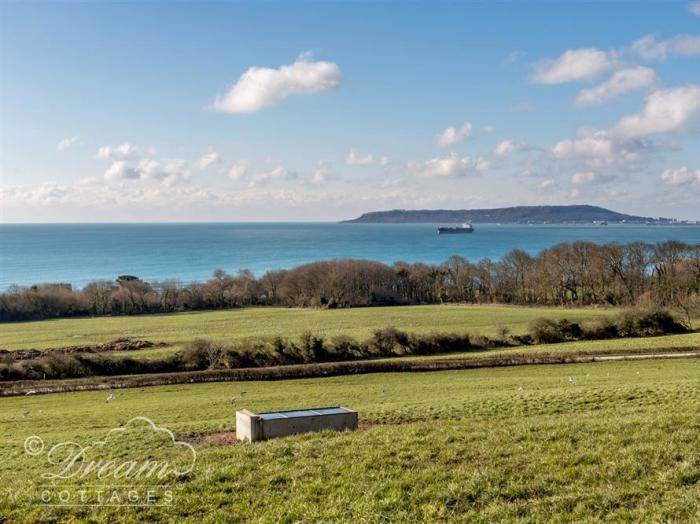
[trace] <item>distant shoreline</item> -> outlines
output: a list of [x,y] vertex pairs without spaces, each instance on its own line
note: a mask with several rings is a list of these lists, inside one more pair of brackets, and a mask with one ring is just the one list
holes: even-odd
[[587,205],[566,205],[562,206],[520,206],[488,209],[430,210],[414,210],[398,209],[365,213],[358,217],[340,223],[460,223],[465,222],[489,224],[493,223],[508,224],[530,224],[534,225],[555,224],[581,224],[605,225],[612,224],[659,225],[696,225],[700,222],[686,221],[663,217],[647,217],[624,214],[600,207]]

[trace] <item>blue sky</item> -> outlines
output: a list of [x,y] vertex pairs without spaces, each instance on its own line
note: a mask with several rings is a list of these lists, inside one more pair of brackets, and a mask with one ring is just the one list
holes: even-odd
[[89,221],[337,220],[380,209],[490,207],[514,205],[589,203],[638,214],[700,219],[700,4],[689,2],[249,2],[1,3],[0,218],[6,222]]

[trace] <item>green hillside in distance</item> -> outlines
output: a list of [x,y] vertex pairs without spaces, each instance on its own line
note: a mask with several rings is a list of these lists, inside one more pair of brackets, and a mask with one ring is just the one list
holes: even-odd
[[597,206],[585,205],[522,206],[487,209],[434,210],[412,210],[398,209],[386,211],[379,211],[364,213],[360,217],[342,222],[347,223],[460,223],[465,222],[484,223],[529,224],[564,223],[592,223],[596,222],[646,224],[677,224],[684,223],[670,218],[658,218],[637,216],[620,213]]

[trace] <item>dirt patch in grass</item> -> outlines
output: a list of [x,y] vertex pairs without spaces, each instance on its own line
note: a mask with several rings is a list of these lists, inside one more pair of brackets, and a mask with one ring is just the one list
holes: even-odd
[[236,430],[227,430],[225,431],[215,431],[198,434],[186,439],[187,442],[193,445],[202,445],[221,446],[238,445],[243,443],[236,438]]

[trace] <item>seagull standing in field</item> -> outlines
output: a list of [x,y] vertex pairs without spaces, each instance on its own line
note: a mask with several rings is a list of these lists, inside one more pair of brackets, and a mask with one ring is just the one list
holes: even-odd
[[106,402],[110,402],[116,399],[116,397],[113,393],[109,393],[111,394],[107,397]]
[[36,391],[34,390],[30,390],[26,392],[25,395],[26,396],[32,395],[36,394]]
[[569,375],[568,378],[569,383],[574,383],[576,381],[576,377],[573,375]]
[[230,404],[235,404],[236,402],[240,400],[244,400],[246,396],[247,392],[242,392],[236,397],[232,397],[230,400]]

